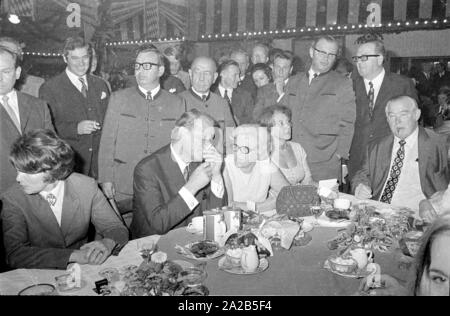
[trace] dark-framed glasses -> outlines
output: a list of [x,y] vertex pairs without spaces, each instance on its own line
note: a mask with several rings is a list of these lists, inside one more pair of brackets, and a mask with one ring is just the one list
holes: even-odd
[[135,62],[134,64],[134,68],[135,70],[139,70],[141,66],[145,70],[149,70],[153,67],[151,66],[159,67],[160,65],[155,63],[147,62],[143,63],[139,63]]
[[235,152],[239,151],[244,154],[248,154],[250,152],[250,148],[246,146],[238,146],[237,144],[233,144],[233,151]]
[[333,58],[337,58],[338,55],[333,53],[328,53],[324,51],[318,49],[314,47],[312,48],[317,52],[319,56],[323,57],[327,57],[327,58],[331,57]]
[[378,54],[374,54],[370,55],[365,55],[357,56],[353,56],[352,59],[355,63],[359,61],[360,61],[364,62],[368,60],[369,57],[377,57],[381,55]]

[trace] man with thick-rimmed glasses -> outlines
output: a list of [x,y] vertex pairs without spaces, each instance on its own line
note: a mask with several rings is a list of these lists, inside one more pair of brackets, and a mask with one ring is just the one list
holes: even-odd
[[417,95],[412,81],[408,78],[392,73],[387,73],[383,66],[386,55],[385,47],[381,41],[372,41],[360,45],[355,55],[352,59],[356,66],[361,77],[357,78],[354,83],[354,87],[356,98],[356,116],[355,131],[350,152],[350,157],[348,165],[350,180],[362,166],[363,157],[368,143],[373,140],[390,134],[390,130],[385,117],[385,109],[387,101],[392,98],[401,95],[410,96],[417,100]]
[[315,40],[310,48],[311,66],[306,72],[302,72],[290,78],[285,88],[284,94],[279,103],[288,106],[292,111],[292,140],[301,144],[305,150],[312,175],[315,180],[331,179],[340,177],[340,158],[347,159],[354,130],[355,110],[355,101],[351,80],[331,69],[336,61],[339,54],[339,45],[336,39],[330,36],[324,36]]
[[170,138],[170,132],[174,126],[176,120],[185,110],[184,102],[179,97],[161,89],[159,81],[165,70],[163,62],[163,55],[157,50],[153,48],[142,47],[138,51],[134,66],[137,85],[114,93],[111,98],[105,118],[100,146],[99,159],[99,180],[107,197],[117,199],[121,211],[131,210],[133,171],[137,163],[143,158],[151,154],[169,142]]

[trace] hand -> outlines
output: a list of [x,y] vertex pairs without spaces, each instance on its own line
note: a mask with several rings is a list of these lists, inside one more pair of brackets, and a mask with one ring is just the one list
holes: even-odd
[[99,265],[103,263],[109,256],[114,246],[114,241],[104,238],[106,239],[94,241],[86,244],[81,247],[80,246],[80,250],[86,250],[86,257],[89,264]]
[[429,200],[421,200],[419,204],[419,214],[420,218],[427,222],[431,223],[437,216],[437,214],[433,206],[430,202]]
[[367,278],[371,276],[369,276],[363,279],[360,284],[359,290],[361,291],[368,292],[369,295],[378,296],[404,296],[408,294],[406,288],[399,284],[399,282],[394,278],[388,275],[382,274],[381,279],[382,288],[372,289],[367,287]]
[[368,199],[372,198],[372,189],[364,184],[360,183],[356,188],[355,193],[355,197],[358,199]]
[[79,122],[77,126],[77,131],[79,135],[88,134],[90,134],[96,131],[101,129],[100,125],[98,122],[90,120],[84,120],[80,122]]
[[204,162],[195,169],[185,186],[186,190],[187,189],[194,195],[201,189],[207,185],[211,180],[212,176],[212,168],[209,162]]
[[221,169],[223,161],[223,157],[216,149],[216,148],[211,145],[208,149],[204,150],[203,154],[203,158],[204,158],[206,163],[207,162],[211,164],[210,165],[212,170],[212,176],[214,177],[221,176]]
[[115,188],[113,183],[111,182],[106,182],[100,184],[103,191],[105,195],[108,199],[114,199],[115,195]]

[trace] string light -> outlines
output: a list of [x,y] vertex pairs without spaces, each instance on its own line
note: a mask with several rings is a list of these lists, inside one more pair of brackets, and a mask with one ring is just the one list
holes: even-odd
[[[138,45],[144,43],[157,43],[155,44],[161,43],[165,43],[176,42],[185,41],[185,37],[180,38],[179,37],[173,38],[165,38],[163,39],[161,38],[157,40],[141,40],[129,41],[113,42],[109,42],[104,45],[108,46],[112,46],[131,45]],[[215,34],[215,38],[218,38],[219,36],[224,37],[227,35],[225,34]],[[206,35],[201,35],[201,39],[205,39]],[[208,35],[207,36],[207,38],[212,38],[211,34],[210,34]],[[230,32],[229,37],[232,37],[232,34]],[[238,33],[236,33],[236,36],[239,36]]]
[[60,53],[56,53],[40,52],[34,52],[26,51],[22,53],[25,55],[39,56],[48,57],[59,57],[64,55]]

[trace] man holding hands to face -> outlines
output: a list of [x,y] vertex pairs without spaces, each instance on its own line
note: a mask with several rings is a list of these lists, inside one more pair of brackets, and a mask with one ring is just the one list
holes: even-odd
[[133,200],[134,212],[131,227],[132,238],[138,238],[155,234],[164,234],[173,229],[187,225],[193,217],[202,215],[203,211],[225,205],[226,198],[221,171],[223,160],[222,156],[213,145],[217,123],[209,116],[194,109],[183,114],[177,121],[171,135],[171,143],[139,162],[134,171],[134,196]]

